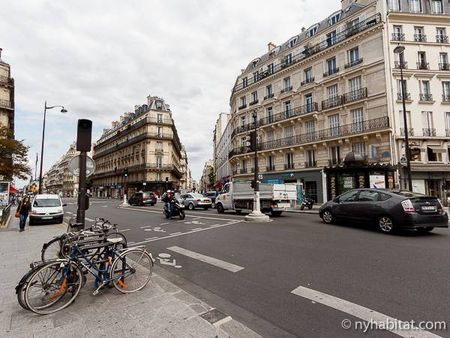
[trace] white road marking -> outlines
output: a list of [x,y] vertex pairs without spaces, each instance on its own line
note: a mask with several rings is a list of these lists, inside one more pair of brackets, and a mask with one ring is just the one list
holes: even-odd
[[159,224],[162,226],[162,225],[166,225],[170,223],[168,222],[163,223]]
[[152,225],[148,225],[144,226],[139,227],[142,229],[153,227],[152,226]]
[[119,232],[126,232],[132,230],[128,228],[126,229],[120,229]]
[[176,236],[182,234],[182,232],[177,232],[169,234],[171,236]]
[[212,324],[216,327],[218,327],[223,324],[232,320],[232,317],[230,316],[228,316]]
[[150,240],[158,238],[159,237],[149,237],[151,238],[146,238],[146,240]]
[[86,216],[85,220],[92,222],[96,222],[95,221],[94,219],[88,218]]
[[211,227],[203,228],[199,230],[193,230],[181,233],[181,234],[175,236],[171,236],[169,235],[150,240],[145,240],[140,242],[134,243],[137,245],[143,245],[154,241],[163,240],[168,238],[172,238],[180,236],[188,235],[193,233],[197,233],[203,231],[218,229],[218,228],[232,225],[237,224],[243,222],[241,221],[235,221],[233,222],[229,222],[216,227]]
[[229,271],[235,273],[245,268],[219,259],[218,259],[201,254],[176,246],[172,246],[167,249],[188,257],[199,260],[212,265]]
[[[304,287],[300,286],[290,292],[301,297],[309,299],[315,303],[319,303],[338,310],[344,312],[353,316],[369,322],[377,322],[381,323],[392,322],[396,322],[400,324],[389,331],[403,337],[441,337],[439,336],[424,330],[417,328],[409,330],[398,330],[402,327],[399,320],[381,313],[343,299],[338,298],[325,293]],[[405,322],[405,329],[407,323]]]
[[192,231],[199,231],[205,229],[203,228],[196,228],[192,229]]

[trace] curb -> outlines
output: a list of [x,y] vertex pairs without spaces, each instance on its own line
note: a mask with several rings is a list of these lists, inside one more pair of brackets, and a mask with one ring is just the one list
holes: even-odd
[[319,211],[317,210],[285,210],[285,212],[293,213],[297,213],[312,214],[319,214]]

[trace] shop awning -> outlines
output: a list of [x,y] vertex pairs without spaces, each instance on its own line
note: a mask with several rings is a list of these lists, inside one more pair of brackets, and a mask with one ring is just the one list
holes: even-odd
[[10,193],[17,193],[17,189],[11,184],[9,190]]

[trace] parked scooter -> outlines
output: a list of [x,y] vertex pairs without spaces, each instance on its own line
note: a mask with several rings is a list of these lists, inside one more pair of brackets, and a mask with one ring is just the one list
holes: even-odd
[[174,217],[179,216],[180,220],[183,220],[185,217],[184,205],[179,202],[180,201],[173,200],[169,203],[171,203],[171,208],[170,213],[168,209],[167,202],[164,206],[163,212],[166,218],[168,219]]
[[304,208],[309,208],[307,209],[311,210],[314,204],[314,200],[305,196],[304,197],[301,203],[300,208],[302,210],[304,210]]

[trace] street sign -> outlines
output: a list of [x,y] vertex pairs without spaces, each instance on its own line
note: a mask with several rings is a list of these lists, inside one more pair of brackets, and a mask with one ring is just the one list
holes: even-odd
[[[69,170],[73,175],[78,177],[79,175],[79,165],[80,155],[73,157],[70,161],[68,166]],[[92,175],[95,171],[95,163],[93,159],[87,156],[86,159],[87,159],[86,164],[86,176],[88,177]]]
[[407,158],[404,156],[403,155],[400,159],[400,164],[404,167],[408,166],[407,165]]
[[259,174],[258,177],[259,180],[262,180],[263,179],[263,175],[261,174]]

